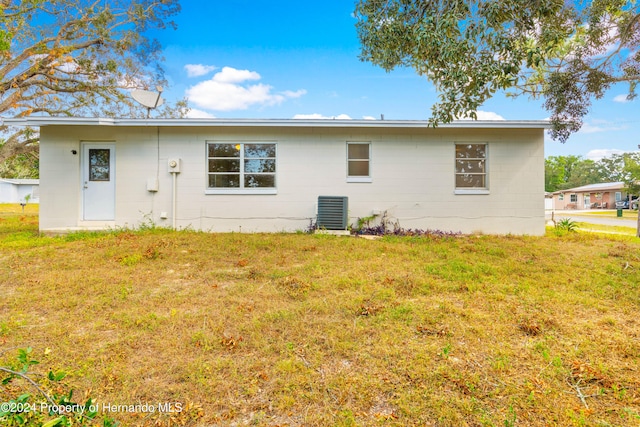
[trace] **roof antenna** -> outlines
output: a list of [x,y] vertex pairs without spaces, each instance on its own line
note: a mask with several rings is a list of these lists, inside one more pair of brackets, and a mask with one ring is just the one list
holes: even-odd
[[151,109],[155,109],[163,104],[164,100],[161,96],[163,89],[160,85],[156,87],[157,92],[136,89],[131,91],[131,95],[133,99],[148,109],[147,118],[151,117],[150,116]]
[[384,114],[381,114],[381,120],[385,121],[384,120]]

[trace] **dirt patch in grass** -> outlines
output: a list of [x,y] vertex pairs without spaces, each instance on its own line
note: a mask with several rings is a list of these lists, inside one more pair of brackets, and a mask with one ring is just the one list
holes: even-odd
[[[346,237],[276,234],[215,234],[154,230],[39,238],[34,223],[13,218],[0,223],[0,350],[31,346],[44,369],[64,369],[71,373],[65,380],[79,396],[90,395],[108,405],[180,402],[180,412],[118,412],[109,414],[124,425],[390,426],[569,425],[638,425],[640,421],[640,244],[637,239],[576,233],[531,237],[384,238],[376,241]],[[14,356],[11,351],[2,354],[2,363]],[[7,400],[8,391],[0,388],[0,400]]]

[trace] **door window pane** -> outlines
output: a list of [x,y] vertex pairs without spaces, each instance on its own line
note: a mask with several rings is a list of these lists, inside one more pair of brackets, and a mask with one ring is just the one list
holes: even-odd
[[89,181],[110,181],[110,149],[89,149]]

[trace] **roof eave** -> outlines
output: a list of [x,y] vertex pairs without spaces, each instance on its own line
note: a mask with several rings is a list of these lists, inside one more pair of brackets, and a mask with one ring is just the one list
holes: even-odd
[[[32,116],[31,117],[2,119],[2,125],[11,126],[28,126],[37,127],[54,125],[59,126],[134,126],[185,127],[302,127],[311,128],[315,127],[330,128],[423,128],[434,127],[429,121],[415,120],[354,120],[332,119],[214,119],[178,118],[174,119],[158,118],[148,119],[65,117],[54,117]],[[550,122],[542,120],[507,120],[485,121],[462,120],[438,125],[439,128],[525,128],[546,129],[550,127]]]

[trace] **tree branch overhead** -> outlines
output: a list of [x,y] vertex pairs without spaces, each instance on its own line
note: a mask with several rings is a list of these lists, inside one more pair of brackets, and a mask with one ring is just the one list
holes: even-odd
[[[118,0],[85,2],[80,0],[25,0],[16,2],[0,2],[0,115],[7,117],[22,117],[34,114],[89,116],[146,116],[146,110],[135,103],[128,95],[128,91],[166,85],[160,64],[161,56],[160,44],[146,35],[148,30],[176,27],[170,19],[180,11],[178,0]],[[33,151],[34,138],[21,138],[22,132],[4,128],[0,138],[0,163],[17,154]],[[186,104],[181,101],[174,105],[169,105],[158,114],[169,116],[183,116],[186,112]]]
[[553,122],[552,137],[563,142],[580,128],[593,100],[599,99],[613,84],[628,83],[629,98],[636,97],[635,90],[640,77],[640,4],[635,1],[597,0],[582,2],[567,2],[563,0],[507,0],[499,1],[463,0],[422,1],[404,0],[359,0],[356,6],[357,30],[361,45],[361,59],[380,66],[388,71],[398,67],[411,67],[434,83],[439,93],[439,102],[433,106],[431,119],[434,124],[446,123],[459,118],[473,117],[479,106],[500,90],[512,96],[524,95],[543,99]]

